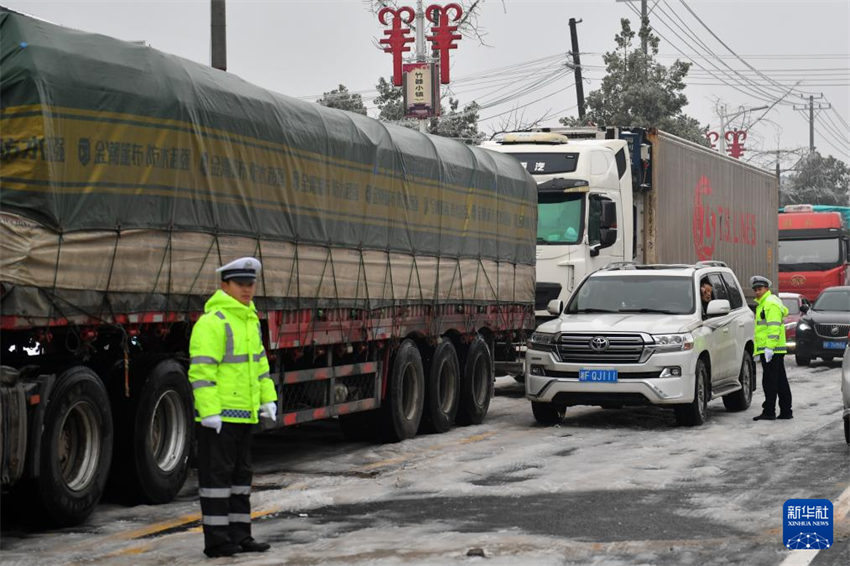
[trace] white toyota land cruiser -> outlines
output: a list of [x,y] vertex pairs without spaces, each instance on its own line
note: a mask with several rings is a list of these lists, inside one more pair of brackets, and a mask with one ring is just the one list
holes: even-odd
[[[689,265],[639,265],[631,263],[612,264],[587,276],[572,294],[565,309],[557,299],[549,303],[549,310],[560,317],[539,326],[529,342],[525,363],[526,397],[530,400],[535,418],[544,425],[558,422],[569,405],[598,405],[609,408],[652,404],[674,408],[679,425],[694,426],[704,423],[709,400],[722,396],[727,411],[743,411],[750,406],[755,383],[753,314],[746,303],[734,272],[721,262],[712,261]],[[701,285],[711,283],[711,301],[704,305],[701,295]]]

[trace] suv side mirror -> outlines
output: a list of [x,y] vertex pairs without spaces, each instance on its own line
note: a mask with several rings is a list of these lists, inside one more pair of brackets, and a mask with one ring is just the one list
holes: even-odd
[[547,312],[552,315],[559,316],[563,310],[563,302],[559,299],[554,299],[549,301],[547,305]]
[[710,301],[707,306],[706,311],[706,315],[710,317],[713,316],[718,316],[725,315],[729,313],[731,309],[729,300],[724,299],[716,299]]
[[808,312],[810,308],[808,304],[804,304],[800,305],[799,309],[801,313],[806,313]]

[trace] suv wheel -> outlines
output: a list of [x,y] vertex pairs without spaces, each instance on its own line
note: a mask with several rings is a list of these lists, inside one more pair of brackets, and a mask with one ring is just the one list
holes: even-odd
[[724,405],[728,411],[736,412],[746,410],[751,405],[755,373],[754,366],[751,354],[745,350],[738,379],[743,387],[739,390],[722,397]]
[[532,401],[531,404],[533,414],[537,422],[543,425],[553,425],[561,422],[566,409],[567,408],[550,403]]
[[795,360],[797,365],[800,366],[808,366],[811,360],[811,358],[812,357],[799,354],[795,354]]
[[677,424],[684,426],[698,426],[705,422],[707,413],[708,393],[707,386],[709,373],[704,361],[701,359],[697,360],[695,374],[695,385],[694,398],[692,402],[684,405],[675,406],[675,413]]

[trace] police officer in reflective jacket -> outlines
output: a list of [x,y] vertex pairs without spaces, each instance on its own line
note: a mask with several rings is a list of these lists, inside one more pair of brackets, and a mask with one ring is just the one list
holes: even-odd
[[[751,285],[756,297],[757,306],[755,316],[755,355],[761,358],[763,373],[762,384],[765,396],[762,413],[752,419],[757,420],[792,419],[792,397],[784,365],[784,358],[786,351],[786,339],[783,319],[788,314],[788,310],[779,298],[770,292],[771,281],[761,276],[753,276],[751,280]],[[776,417],[776,407],[777,395],[780,412]]]
[[199,491],[205,547],[204,552],[208,557],[230,556],[239,552],[263,552],[270,548],[269,544],[256,541],[251,536],[250,496],[252,477],[251,454],[252,428],[261,416],[275,420],[277,415],[276,394],[262,340],[259,320],[253,302],[260,262],[254,258],[247,257],[232,261],[217,270],[221,277],[221,288],[206,302],[204,315],[199,318],[192,331],[190,343],[191,363],[188,376],[193,391],[196,419],[200,424],[197,430]]

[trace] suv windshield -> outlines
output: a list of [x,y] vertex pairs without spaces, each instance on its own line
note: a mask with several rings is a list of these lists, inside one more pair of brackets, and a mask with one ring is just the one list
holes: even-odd
[[692,277],[647,275],[634,275],[589,277],[573,296],[565,310],[566,313],[598,312],[639,312],[673,314],[689,314],[695,311],[694,283]]
[[813,308],[820,311],[833,311],[850,312],[850,291],[838,290],[834,291],[824,291],[817,300]]

